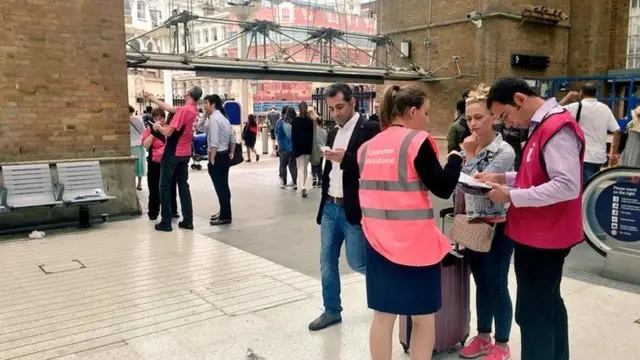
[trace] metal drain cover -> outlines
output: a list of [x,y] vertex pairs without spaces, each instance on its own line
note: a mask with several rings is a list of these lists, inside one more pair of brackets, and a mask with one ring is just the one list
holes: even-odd
[[53,274],[57,273],[73,271],[83,269],[87,267],[84,264],[78,260],[72,260],[70,261],[63,261],[46,264],[39,265],[39,268],[46,274]]

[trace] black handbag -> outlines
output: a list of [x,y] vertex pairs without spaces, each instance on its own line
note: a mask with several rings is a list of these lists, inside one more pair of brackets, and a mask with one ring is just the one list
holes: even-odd
[[234,151],[234,155],[232,159],[230,159],[230,166],[234,166],[244,162],[243,155],[242,147],[242,143],[240,142],[241,143],[236,143],[236,145]]

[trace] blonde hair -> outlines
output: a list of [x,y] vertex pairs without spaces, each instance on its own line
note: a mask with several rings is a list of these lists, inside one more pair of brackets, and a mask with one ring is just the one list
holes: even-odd
[[474,87],[474,89],[470,91],[466,100],[466,105],[468,105],[474,103],[481,103],[479,102],[485,103],[489,92],[490,91],[490,87],[482,83]]
[[640,110],[640,106],[639,106],[632,110],[632,120],[627,124],[627,128],[629,131],[633,131],[640,132],[640,120],[637,114]]

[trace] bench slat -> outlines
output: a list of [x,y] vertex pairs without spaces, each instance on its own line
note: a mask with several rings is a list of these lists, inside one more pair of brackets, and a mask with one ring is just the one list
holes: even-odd
[[11,208],[21,208],[52,205],[61,203],[60,201],[56,201],[53,192],[53,185],[51,179],[50,168],[48,164],[36,164],[34,165],[27,165],[5,166],[2,168],[5,188],[7,193],[6,201],[6,205]]

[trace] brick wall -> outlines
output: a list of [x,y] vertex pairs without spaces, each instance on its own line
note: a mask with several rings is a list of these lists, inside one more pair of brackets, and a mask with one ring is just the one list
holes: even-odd
[[1,0],[0,5],[0,162],[129,155],[129,136],[123,26],[124,22],[123,2],[119,0],[81,0],[47,1]]
[[[460,69],[463,75],[469,75],[469,79],[443,80],[426,84],[432,102],[431,131],[435,134],[444,136],[452,120],[456,101],[461,98],[462,91],[482,82],[489,84],[499,77],[512,75],[535,78],[558,76],[604,74],[609,67],[621,68],[625,66],[628,1],[615,0],[617,12],[612,13],[610,1],[586,0],[577,2],[566,0],[482,0],[400,0],[380,2],[379,7],[378,28],[381,33],[389,33],[396,44],[408,40],[412,43],[412,60],[427,70],[434,70],[449,61],[452,56],[460,56]],[[494,17],[484,20],[480,29],[469,21],[462,22],[466,14],[474,10],[487,14],[499,12],[519,15],[525,5],[544,5],[562,10],[570,14],[571,18],[561,26],[549,26],[528,24],[503,17]],[[551,67],[541,71],[513,69],[509,63],[513,53],[551,56]],[[458,70],[451,64],[433,74],[437,78],[455,76]],[[407,63],[396,56],[390,62],[403,66]],[[427,29],[430,7],[432,12],[432,29]],[[615,49],[615,53],[610,54],[609,49]]]

